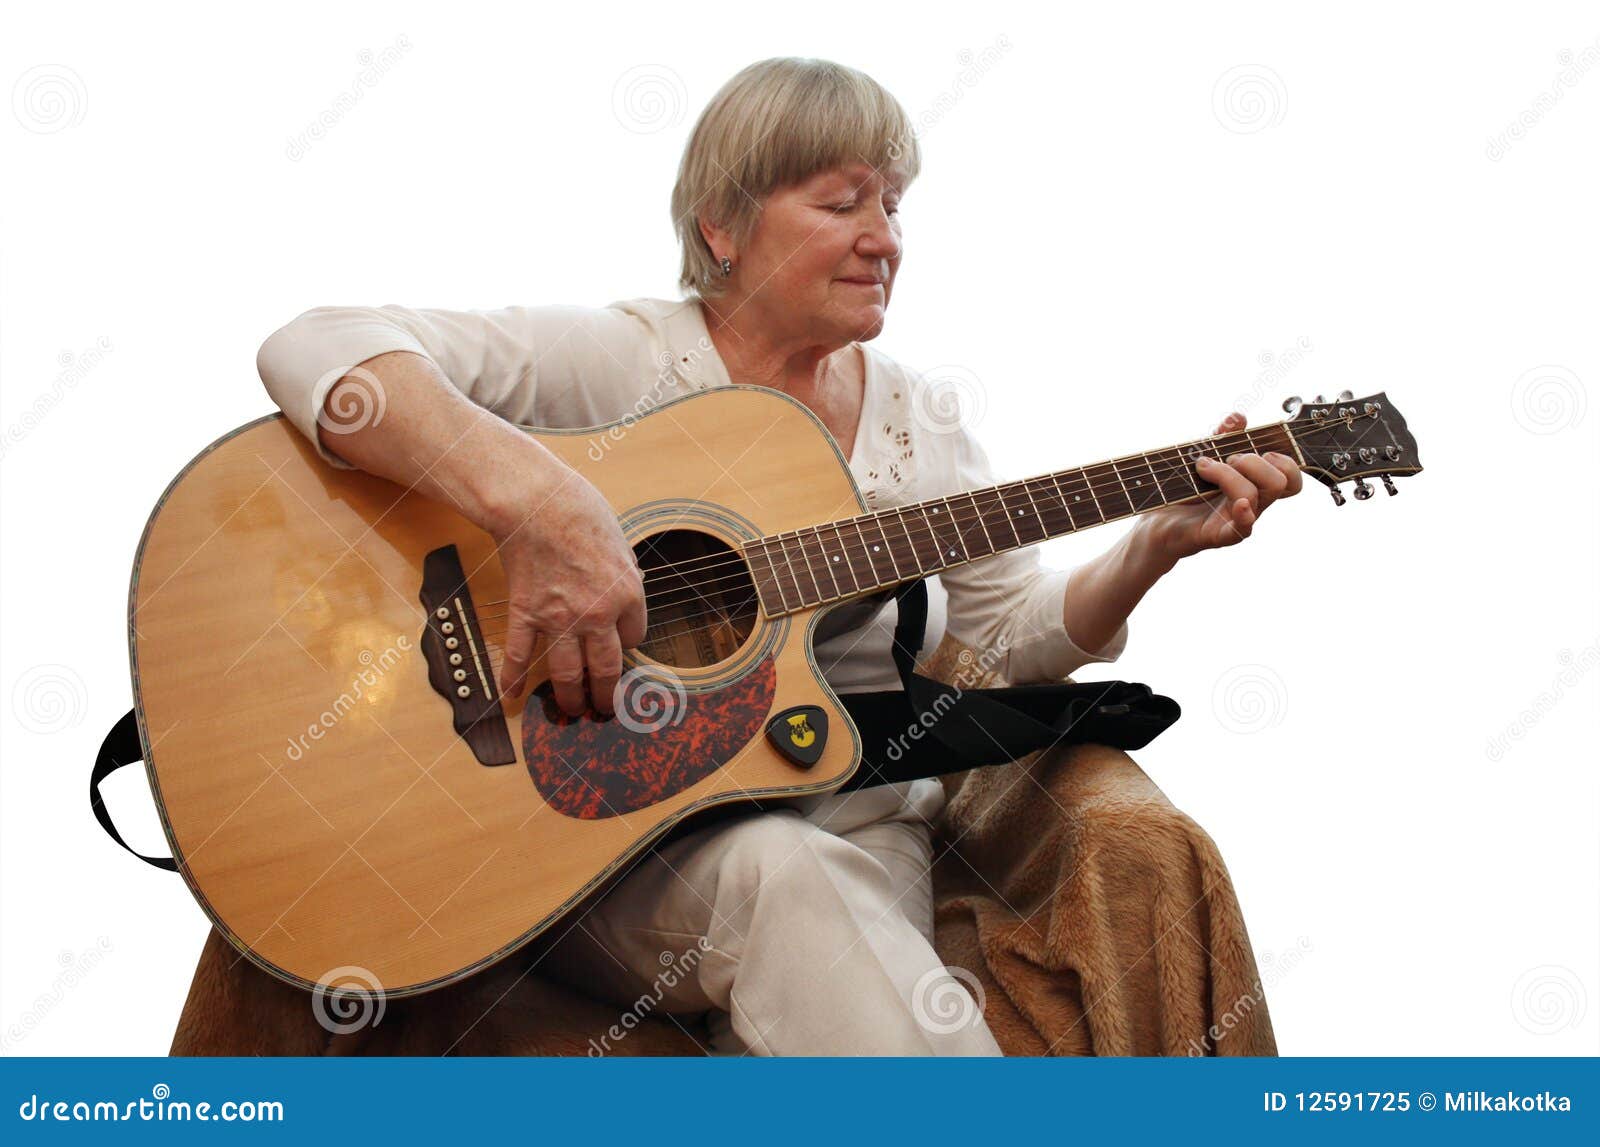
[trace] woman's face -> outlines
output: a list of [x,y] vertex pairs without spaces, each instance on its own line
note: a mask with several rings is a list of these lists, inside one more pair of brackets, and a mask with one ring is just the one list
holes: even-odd
[[902,252],[899,204],[904,188],[903,174],[891,167],[880,172],[863,162],[819,174],[799,184],[772,192],[767,198],[751,238],[737,259],[733,285],[740,299],[732,305],[754,309],[774,331],[782,331],[789,338],[838,347],[880,334]]

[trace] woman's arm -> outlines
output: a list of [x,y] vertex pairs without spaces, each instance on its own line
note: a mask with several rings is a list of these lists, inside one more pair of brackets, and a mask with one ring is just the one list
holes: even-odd
[[[1279,453],[1234,455],[1222,462],[1203,460],[1196,470],[1200,479],[1218,486],[1219,495],[1202,501],[1172,506],[1142,516],[1130,532],[1106,553],[1074,569],[1063,597],[1063,621],[1072,640],[1084,650],[1098,650],[1113,638],[1146,592],[1183,558],[1205,550],[1232,545],[1249,537],[1257,520],[1275,500],[1299,493],[1303,479],[1295,461]],[[1219,434],[1244,427],[1244,415],[1235,412],[1226,417],[1215,433]]]
[[269,337],[258,354],[258,369],[271,396],[331,466],[355,466],[450,505],[494,537],[508,584],[508,624],[500,676],[503,694],[520,695],[540,637],[557,703],[574,716],[589,706],[608,714],[622,666],[621,649],[643,641],[646,622],[642,586],[636,562],[610,507],[595,488],[505,418],[530,421],[537,401],[552,416],[585,425],[596,406],[621,400],[636,377],[631,360],[649,355],[635,322],[620,312],[551,307],[515,307],[491,312],[329,307],[308,311]]
[[[591,484],[530,436],[467,399],[428,358],[408,352],[391,352],[363,362],[328,391],[326,419],[318,429],[324,446],[360,468],[453,506],[495,539],[507,581],[509,621],[500,676],[501,693],[514,698],[522,692],[538,636],[548,637],[547,664],[557,701],[568,714],[582,713],[591,701],[598,712],[609,713],[622,668],[622,649],[643,641],[646,622],[642,582],[635,558],[608,503]],[[385,416],[339,430],[338,412],[369,408],[381,393]]]

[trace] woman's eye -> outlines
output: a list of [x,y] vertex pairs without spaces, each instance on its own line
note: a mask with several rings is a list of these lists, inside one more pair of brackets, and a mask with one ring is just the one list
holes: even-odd
[[851,203],[839,204],[831,205],[830,208],[835,214],[843,213],[852,209],[854,205]]

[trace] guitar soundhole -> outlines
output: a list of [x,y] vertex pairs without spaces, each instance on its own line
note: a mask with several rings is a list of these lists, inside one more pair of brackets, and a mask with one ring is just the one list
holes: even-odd
[[719,538],[698,531],[681,529],[663,532],[641,540],[634,548],[642,571],[648,612],[648,630],[638,652],[665,665],[683,668],[709,666],[732,656],[750,636],[758,614],[757,591],[743,558]]

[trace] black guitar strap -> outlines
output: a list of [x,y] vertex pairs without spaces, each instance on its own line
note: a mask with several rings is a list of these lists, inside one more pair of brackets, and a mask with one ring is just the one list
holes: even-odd
[[[862,735],[862,764],[839,792],[1003,764],[1058,743],[1093,742],[1127,750],[1142,748],[1179,718],[1179,704],[1142,684],[1119,681],[1047,684],[980,689],[946,685],[913,671],[924,639],[928,606],[926,583],[920,578],[895,590],[898,613],[892,652],[904,689],[841,695],[841,702]],[[134,711],[130,709],[106,735],[92,769],[89,788],[91,810],[108,835],[131,854],[160,869],[177,871],[171,857],[149,857],[133,849],[118,832],[100,796],[99,785],[111,772],[144,759]]]
[[114,841],[135,856],[149,864],[168,871],[177,871],[177,866],[173,858],[147,856],[134,850],[118,832],[100,796],[99,786],[106,777],[124,766],[142,761],[143,753],[139,737],[135,711],[131,709],[110,729],[102,744],[91,772],[89,791],[91,809],[102,827]]
[[981,689],[947,685],[913,671],[924,640],[928,605],[926,582],[920,578],[895,590],[898,614],[892,652],[904,689],[841,695],[840,700],[863,736],[862,764],[840,792],[1007,763],[1058,743],[1093,742],[1127,750],[1142,748],[1177,720],[1182,711],[1173,699],[1155,694],[1144,684],[1119,681],[1043,684]]

